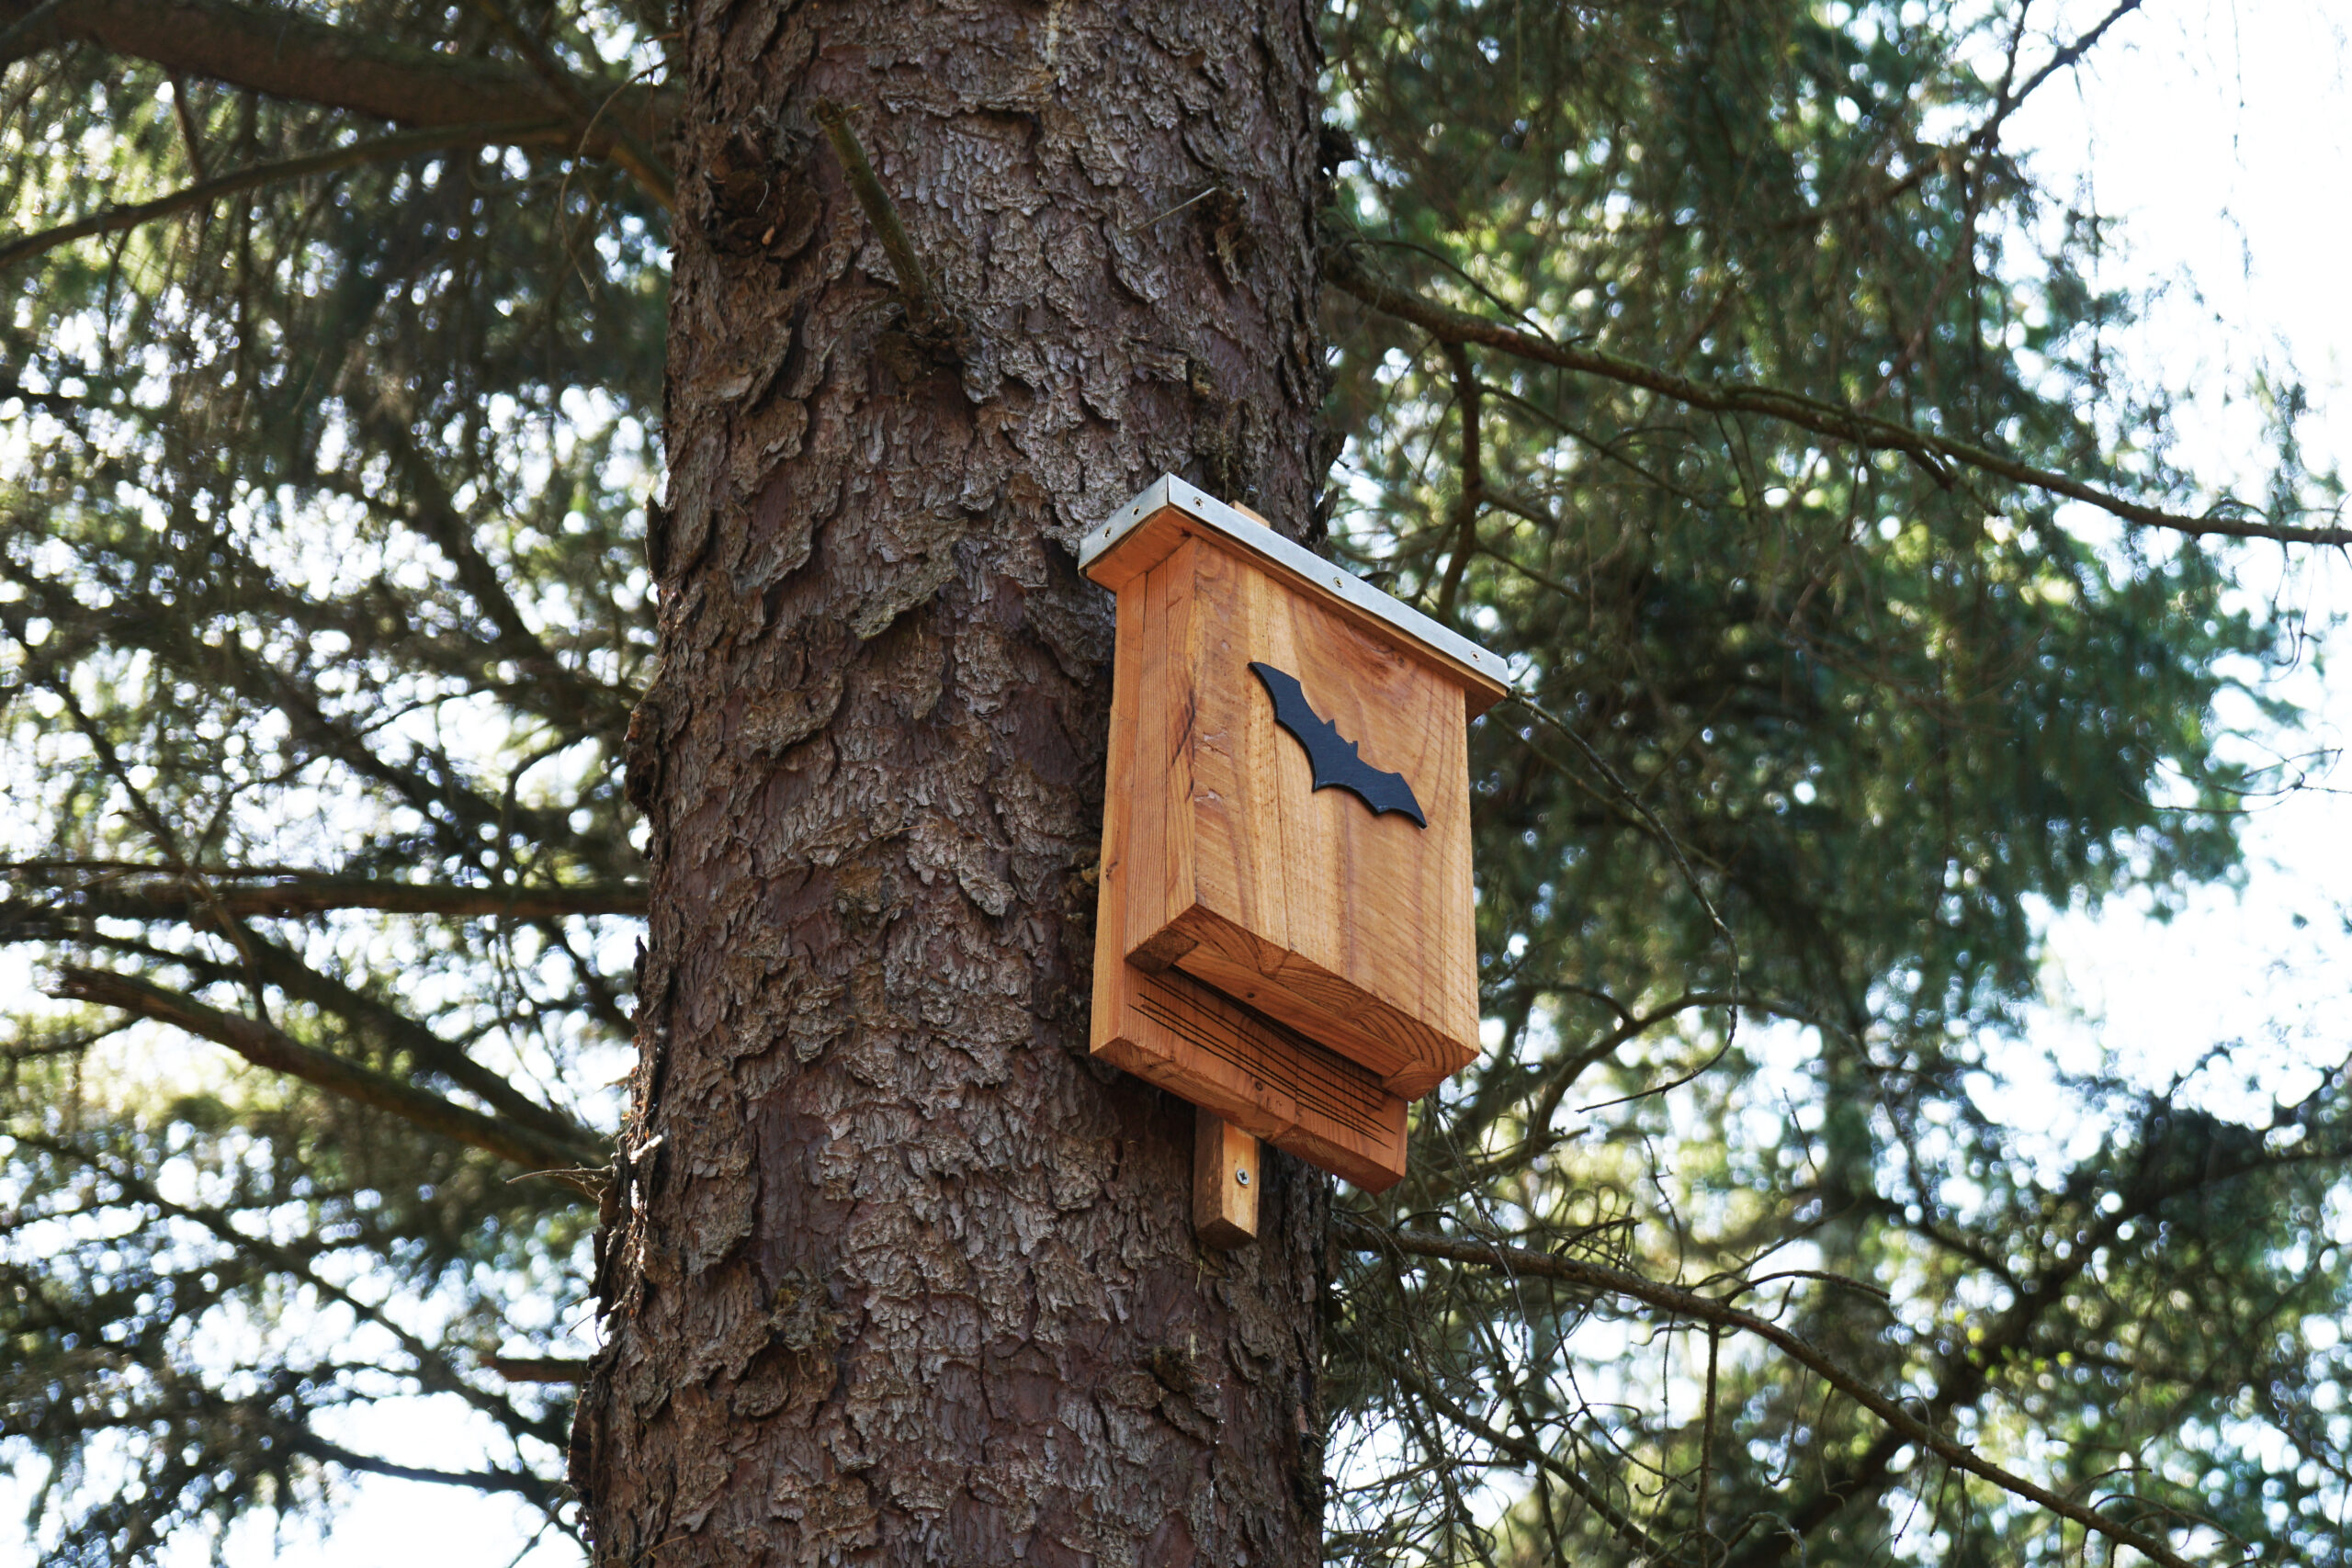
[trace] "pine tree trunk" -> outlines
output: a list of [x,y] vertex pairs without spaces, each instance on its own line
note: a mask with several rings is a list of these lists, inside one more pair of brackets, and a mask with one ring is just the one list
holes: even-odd
[[[1080,536],[1163,470],[1300,525],[1318,494],[1315,45],[1306,0],[700,0],[688,6],[669,397],[670,503],[650,532],[664,638],[661,674],[631,728],[630,787],[650,818],[653,889],[629,1154],[608,1202],[598,1271],[609,1345],[585,1393],[572,1464],[602,1562],[1307,1564],[1318,1556],[1321,1419],[1315,1385],[1324,1179],[1271,1156],[1259,1242],[1227,1258],[1197,1248],[1188,1221],[1191,1110],[1085,1055],[1113,608],[1074,568]],[[944,313],[910,299],[821,122],[820,100],[837,103],[899,214]]]

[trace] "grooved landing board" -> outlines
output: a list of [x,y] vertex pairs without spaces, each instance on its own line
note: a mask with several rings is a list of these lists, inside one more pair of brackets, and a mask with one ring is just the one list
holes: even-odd
[[1093,1053],[1212,1111],[1234,1125],[1374,1192],[1392,1184],[1404,1174],[1407,1101],[1386,1091],[1368,1071],[1275,1022],[1257,1016],[1178,971],[1153,975],[1122,964],[1110,985],[1117,1026],[1093,1042]]

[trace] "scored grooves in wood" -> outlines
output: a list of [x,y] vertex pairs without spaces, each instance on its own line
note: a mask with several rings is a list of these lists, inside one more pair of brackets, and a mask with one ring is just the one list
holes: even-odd
[[1136,997],[1137,1010],[1192,1043],[1269,1084],[1295,1100],[1302,1111],[1322,1115],[1365,1138],[1377,1138],[1385,1132],[1381,1111],[1389,1096],[1372,1074],[1272,1020],[1250,1013],[1238,1004],[1196,987],[1180,994],[1163,976],[1140,976]]

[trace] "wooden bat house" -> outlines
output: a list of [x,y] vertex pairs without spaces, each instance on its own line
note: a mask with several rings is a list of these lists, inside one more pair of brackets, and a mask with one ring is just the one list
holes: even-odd
[[1117,634],[1091,1029],[1092,1051],[1241,1129],[1375,1191],[1402,1176],[1406,1105],[1476,1059],[1478,1021],[1468,807],[1466,724],[1508,690],[1500,660],[1206,493],[1170,476],[1151,486],[1082,542],[1081,570],[1117,594]]

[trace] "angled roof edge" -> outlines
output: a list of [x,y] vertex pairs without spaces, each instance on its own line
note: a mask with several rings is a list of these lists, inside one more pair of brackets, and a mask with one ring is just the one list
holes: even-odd
[[1084,572],[1135,529],[1162,511],[1172,508],[1413,642],[1508,691],[1511,684],[1504,660],[1415,609],[1274,532],[1272,528],[1170,474],[1156,480],[1082,539],[1078,562]]

